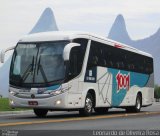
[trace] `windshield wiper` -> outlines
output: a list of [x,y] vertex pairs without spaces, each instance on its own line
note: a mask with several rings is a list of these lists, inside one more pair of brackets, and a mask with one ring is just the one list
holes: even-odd
[[39,72],[39,69],[46,84],[47,82],[48,84],[48,81],[45,73],[43,68],[41,64],[41,55],[39,58],[37,70],[37,76]]
[[27,69],[26,70],[22,76],[22,81],[24,82],[27,78],[29,75],[30,74],[33,72],[34,66],[34,55],[32,58],[32,64],[28,65]]

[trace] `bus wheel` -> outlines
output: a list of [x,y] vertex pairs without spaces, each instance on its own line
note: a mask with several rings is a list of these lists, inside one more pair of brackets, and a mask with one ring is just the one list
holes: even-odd
[[91,94],[89,93],[88,93],[85,100],[85,104],[84,108],[79,110],[80,115],[87,116],[91,115],[93,108],[93,98]]
[[136,99],[136,103],[135,106],[131,107],[127,107],[126,110],[128,112],[140,112],[142,105],[142,99],[141,95],[138,94]]
[[140,112],[142,104],[142,99],[140,95],[137,95],[136,102],[136,103],[133,109],[134,109],[134,112]]
[[49,110],[43,109],[33,109],[36,116],[39,117],[45,117],[47,115],[48,111]]
[[106,114],[108,112],[108,108],[104,108],[106,107],[102,108],[95,108],[94,111],[99,114]]

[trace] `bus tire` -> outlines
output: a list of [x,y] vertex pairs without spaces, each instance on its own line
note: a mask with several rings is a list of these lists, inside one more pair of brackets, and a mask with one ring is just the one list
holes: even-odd
[[104,114],[108,113],[108,108],[104,107],[102,108],[103,107],[99,108],[95,108],[94,111],[99,114]]
[[138,94],[136,99],[136,103],[133,109],[134,109],[134,112],[140,112],[142,105],[142,99],[141,95]]
[[49,110],[43,109],[33,109],[34,112],[37,117],[45,117],[47,115],[48,111]]
[[84,108],[79,110],[79,114],[83,116],[87,116],[91,115],[91,114],[93,110],[93,98],[91,94],[89,93],[88,93],[85,100],[85,104]]
[[142,98],[140,94],[138,94],[136,100],[135,106],[131,107],[127,107],[126,110],[128,112],[133,112],[137,113],[140,112],[142,105]]

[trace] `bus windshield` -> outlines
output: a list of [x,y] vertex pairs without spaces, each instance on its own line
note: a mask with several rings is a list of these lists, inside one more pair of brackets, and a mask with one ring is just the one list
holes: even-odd
[[19,43],[15,49],[12,60],[10,72],[10,84],[13,85],[27,87],[27,86],[36,87],[49,85],[56,84],[63,81],[65,77],[65,71],[66,67],[63,58],[63,53],[64,47],[70,42],[66,41],[60,41],[58,42],[52,42],[32,43]]

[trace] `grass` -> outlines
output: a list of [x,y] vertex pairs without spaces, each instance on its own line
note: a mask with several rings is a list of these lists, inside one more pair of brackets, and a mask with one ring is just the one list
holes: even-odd
[[9,99],[7,98],[0,98],[0,112],[5,111],[14,111],[27,110],[22,108],[18,108],[12,109],[9,105]]

